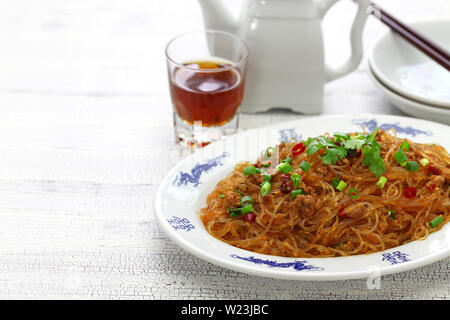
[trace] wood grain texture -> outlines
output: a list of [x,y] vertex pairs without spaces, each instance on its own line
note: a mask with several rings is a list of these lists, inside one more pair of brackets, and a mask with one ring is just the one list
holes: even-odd
[[[0,248],[0,299],[326,299],[450,299],[449,259],[407,272],[382,277],[380,289],[368,290],[365,280],[310,282],[288,281],[257,277],[231,271],[198,259],[174,245],[159,229],[154,218],[154,196],[165,172],[187,155],[174,144],[171,107],[168,92],[163,48],[171,37],[186,30],[200,29],[202,25],[199,5],[194,1],[158,1],[136,0],[111,2],[104,0],[91,1],[23,0],[11,4],[0,3],[0,41],[6,44],[0,52]],[[374,42],[387,29],[370,17],[364,35],[366,53],[360,67],[350,75],[326,86],[323,114],[346,114],[367,113],[402,114],[383,98],[367,78],[367,55]],[[344,0],[325,17],[324,26],[328,62],[337,64],[346,59],[348,25],[341,23],[343,17],[351,18],[355,6]],[[450,18],[450,3],[445,0],[424,1],[418,0],[376,1],[406,22],[428,19]],[[304,117],[299,114],[278,110],[256,115],[240,115],[243,129]],[[240,5],[240,0],[232,0],[226,5],[233,10]]]

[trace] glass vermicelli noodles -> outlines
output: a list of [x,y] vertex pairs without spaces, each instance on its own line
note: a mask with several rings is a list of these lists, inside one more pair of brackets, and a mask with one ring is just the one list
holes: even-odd
[[422,144],[394,136],[382,130],[369,133],[358,133],[325,135],[302,141],[283,142],[276,146],[267,148],[255,163],[238,163],[235,168],[225,179],[221,180],[207,198],[206,206],[200,210],[200,217],[207,231],[213,236],[231,245],[254,252],[285,257],[328,257],[367,254],[388,249],[416,240],[424,239],[431,233],[441,228],[450,220],[450,157],[444,148],[436,144]]

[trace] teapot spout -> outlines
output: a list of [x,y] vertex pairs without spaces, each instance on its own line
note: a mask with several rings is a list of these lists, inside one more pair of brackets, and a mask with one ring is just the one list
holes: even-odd
[[205,29],[209,29],[218,30],[229,32],[234,34],[236,31],[236,23],[230,13],[226,9],[223,5],[221,1],[213,0],[198,0],[202,11]]

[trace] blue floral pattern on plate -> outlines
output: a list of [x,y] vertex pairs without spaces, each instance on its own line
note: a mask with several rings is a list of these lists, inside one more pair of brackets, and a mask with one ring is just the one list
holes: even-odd
[[408,258],[409,254],[404,253],[400,251],[393,251],[395,252],[386,253],[382,254],[383,258],[382,261],[387,261],[391,263],[391,265],[393,265],[410,261],[412,260]]
[[302,135],[297,134],[295,128],[285,128],[287,129],[283,129],[279,130],[280,140],[282,142],[288,142],[292,139],[296,139],[294,140],[299,141],[302,139]]
[[179,173],[175,178],[172,185],[177,186],[188,185],[189,183],[196,187],[200,184],[200,179],[203,173],[205,173],[209,171],[213,168],[223,164],[222,160],[230,155],[228,154],[230,153],[224,152],[222,154],[216,157],[207,160],[203,163],[198,163],[192,168],[190,173],[185,172],[181,171]]
[[254,263],[254,264],[261,265],[261,264],[276,268],[288,268],[293,267],[294,270],[301,271],[305,270],[314,271],[320,271],[325,269],[312,265],[308,265],[306,260],[299,260],[292,262],[278,262],[274,260],[268,260],[256,258],[254,256],[246,257],[242,257],[232,253],[231,258],[239,259]]
[[426,131],[411,127],[412,126],[401,126],[398,122],[394,123],[379,123],[375,118],[367,120],[368,119],[358,119],[352,120],[352,124],[364,126],[368,131],[372,131],[378,128],[383,130],[394,129],[399,133],[410,135],[414,137],[420,134],[430,136],[434,134],[430,131]]
[[171,219],[166,219],[168,223],[172,226],[174,230],[185,230],[188,232],[193,229],[195,229],[195,226],[186,218],[181,218],[173,215]]

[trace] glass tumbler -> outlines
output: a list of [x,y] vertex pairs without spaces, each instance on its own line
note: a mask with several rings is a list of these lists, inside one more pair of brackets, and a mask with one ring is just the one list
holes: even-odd
[[248,50],[246,44],[238,37],[230,33],[213,30],[207,30],[186,33],[178,36],[169,42],[166,48],[166,56],[170,91],[173,108],[173,116],[176,142],[188,148],[202,147],[227,135],[235,133],[238,129],[239,110],[241,105],[244,93],[246,65],[248,56]]

